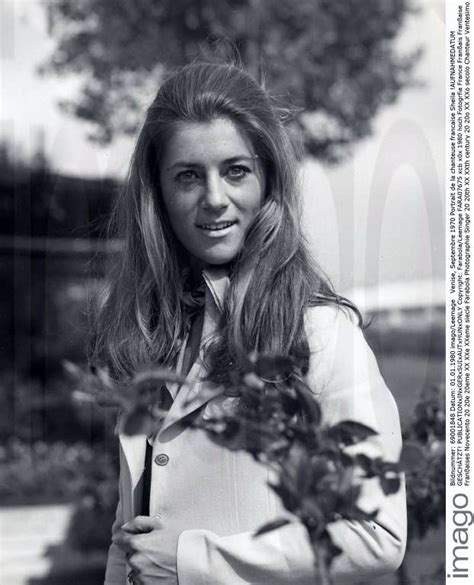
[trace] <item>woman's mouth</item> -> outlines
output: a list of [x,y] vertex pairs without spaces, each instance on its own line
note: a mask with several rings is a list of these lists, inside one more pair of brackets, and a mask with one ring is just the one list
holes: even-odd
[[210,232],[217,232],[225,230],[231,227],[237,223],[236,221],[221,221],[217,222],[212,222],[197,224],[196,225],[199,229],[204,230]]

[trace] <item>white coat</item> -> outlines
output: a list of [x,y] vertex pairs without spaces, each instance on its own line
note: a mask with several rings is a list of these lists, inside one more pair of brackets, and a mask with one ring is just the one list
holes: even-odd
[[[153,444],[153,463],[150,496],[150,515],[160,513],[165,524],[168,518],[181,527],[177,549],[177,565],[179,585],[258,585],[315,584],[313,555],[304,527],[296,522],[257,538],[252,534],[259,526],[281,515],[281,504],[268,485],[269,473],[266,467],[257,463],[247,453],[230,451],[214,444],[203,431],[183,428],[177,423],[190,412],[189,398],[194,396],[191,409],[202,408],[204,418],[225,407],[230,398],[223,397],[218,386],[213,387],[213,394],[200,399],[200,392],[206,372],[201,353],[188,374],[189,384],[178,392],[178,388],[169,388],[175,399]],[[307,309],[305,320],[311,355],[307,381],[319,399],[325,420],[331,424],[344,419],[357,420],[375,429],[379,434],[361,444],[360,451],[397,461],[401,448],[401,437],[398,413],[394,400],[379,372],[375,358],[360,329],[345,310],[327,306]],[[394,495],[384,496],[376,480],[368,480],[363,492],[361,506],[368,510],[379,509],[376,521],[339,521],[329,527],[333,540],[343,551],[334,562],[332,572],[336,583],[355,583],[376,575],[396,570],[404,555],[406,536],[406,509],[404,488]],[[140,513],[141,488],[146,442],[145,435],[129,437],[120,435],[121,470],[117,514],[112,532]],[[227,280],[224,274],[204,274],[207,285],[202,342],[216,330]],[[126,585],[128,569],[123,552],[113,543],[108,556],[105,585]]]

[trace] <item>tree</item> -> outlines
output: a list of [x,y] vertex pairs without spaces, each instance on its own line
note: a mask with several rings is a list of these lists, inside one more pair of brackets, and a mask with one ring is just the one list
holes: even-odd
[[273,95],[292,106],[297,113],[291,124],[302,135],[308,154],[332,161],[336,160],[356,141],[370,134],[372,121],[381,107],[394,101],[402,89],[413,83],[413,68],[420,54],[419,48],[402,55],[395,45],[406,14],[416,11],[410,0],[119,0],[112,2],[106,0],[59,0],[47,3],[49,27],[57,45],[44,67],[45,72],[58,74],[73,73],[83,75],[84,81],[76,100],[63,103],[63,107],[77,117],[92,124],[91,138],[106,144],[118,133],[135,133],[140,115],[167,71],[198,56],[206,45],[216,46],[218,39],[225,39],[238,50],[247,69],[257,77],[264,77],[266,85]]

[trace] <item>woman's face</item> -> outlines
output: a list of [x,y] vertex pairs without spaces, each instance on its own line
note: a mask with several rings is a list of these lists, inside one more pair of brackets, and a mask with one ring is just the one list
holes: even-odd
[[228,118],[219,118],[209,122],[179,122],[165,148],[159,167],[161,192],[171,225],[177,238],[191,256],[207,265],[220,265],[232,261],[241,249],[249,225],[262,205],[265,189],[265,176],[250,139]]

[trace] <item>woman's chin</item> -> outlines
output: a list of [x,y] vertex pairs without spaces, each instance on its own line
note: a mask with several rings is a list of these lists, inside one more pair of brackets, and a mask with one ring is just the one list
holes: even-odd
[[221,266],[232,262],[236,257],[239,251],[238,246],[228,246],[216,245],[200,251],[195,251],[192,255],[199,261],[206,265],[212,265]]
[[205,260],[204,263],[205,266],[222,266],[230,263],[235,258],[235,254],[230,256],[220,256],[210,257]]

